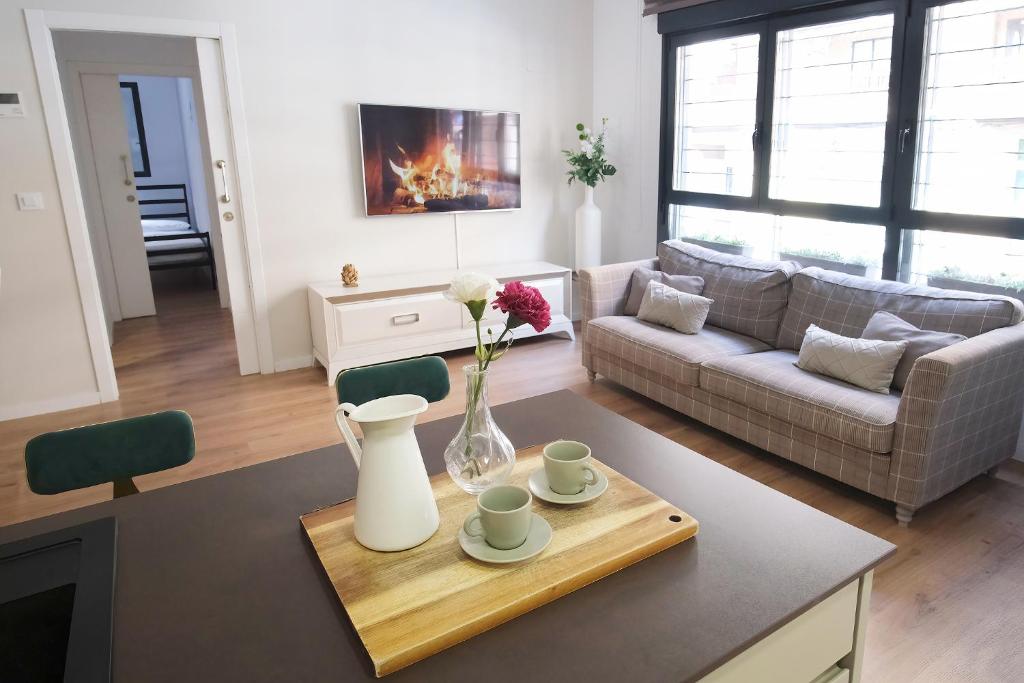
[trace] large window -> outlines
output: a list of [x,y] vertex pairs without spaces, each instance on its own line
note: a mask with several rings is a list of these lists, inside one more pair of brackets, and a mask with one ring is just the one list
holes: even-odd
[[676,106],[673,187],[678,190],[748,196],[752,194],[753,170],[751,139],[756,123],[759,35],[755,33],[687,45],[678,51],[679,83]]
[[666,37],[665,137],[660,238],[678,237],[765,258],[796,258],[806,264],[922,284],[944,282],[938,273],[960,273],[964,282],[997,287],[1024,279],[1024,117],[1024,0],[882,0],[860,3],[826,3],[804,10],[802,0],[780,0],[772,5],[793,10],[749,18],[749,6],[740,0],[720,0],[713,9],[678,10],[680,31]]
[[801,27],[777,32],[772,118],[769,197],[774,198],[878,207],[880,203],[893,23],[892,13]]
[[1021,32],[1019,27],[1024,8],[1020,1],[974,0],[929,8],[926,14],[925,49],[917,132],[913,208],[927,211],[1024,217],[1024,204],[1018,191],[1020,142],[1024,137],[1024,55],[1020,54]]
[[724,252],[762,259],[795,260],[806,266],[815,266],[876,279],[880,278],[885,239],[885,227],[789,216],[780,216],[756,212],[734,211],[702,207],[673,205],[669,215],[670,233],[672,237]]

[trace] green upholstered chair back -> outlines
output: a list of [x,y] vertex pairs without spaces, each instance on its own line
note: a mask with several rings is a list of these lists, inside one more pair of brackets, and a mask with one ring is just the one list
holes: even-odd
[[115,482],[115,496],[136,491],[130,477],[165,470],[192,461],[195,451],[194,431],[191,417],[183,411],[166,411],[158,413],[43,434],[32,438],[26,446],[25,457],[27,478],[31,491],[40,494],[54,494],[109,482]]
[[448,395],[450,388],[448,368],[444,360],[436,356],[422,357],[350,369],[339,373],[336,380],[336,389],[339,403],[350,403],[357,406],[372,400],[386,396],[402,394],[412,394],[421,396],[429,402],[434,402],[444,398]]

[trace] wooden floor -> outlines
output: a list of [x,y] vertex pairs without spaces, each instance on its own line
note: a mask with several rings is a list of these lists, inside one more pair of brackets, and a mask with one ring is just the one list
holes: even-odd
[[[871,683],[957,681],[1019,681],[1024,679],[1024,477],[1016,466],[994,478],[983,476],[917,513],[909,530],[896,527],[891,505],[748,446],[604,380],[589,383],[580,364],[578,346],[564,339],[548,338],[521,342],[495,368],[490,391],[495,404],[566,388],[782,492],[899,545],[898,554],[877,570],[868,637],[865,680]],[[0,423],[0,526],[108,499],[110,486],[50,497],[34,496],[25,485],[22,455],[26,439],[41,432],[169,408],[186,409],[194,418],[198,443],[196,459],[186,467],[138,479],[142,491],[340,442],[332,418],[334,400],[321,367],[263,376],[239,377],[229,316],[209,290],[160,292],[157,317],[118,323],[113,351],[122,400],[110,404]],[[457,368],[470,361],[469,353],[448,354],[453,382],[452,396],[430,408],[426,420],[460,413],[465,385]]]

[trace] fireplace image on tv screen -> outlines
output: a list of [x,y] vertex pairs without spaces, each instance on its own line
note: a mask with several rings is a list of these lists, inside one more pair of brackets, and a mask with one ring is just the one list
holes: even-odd
[[364,176],[366,213],[370,216],[435,212],[455,212],[517,209],[521,207],[519,113],[360,104],[359,114]]

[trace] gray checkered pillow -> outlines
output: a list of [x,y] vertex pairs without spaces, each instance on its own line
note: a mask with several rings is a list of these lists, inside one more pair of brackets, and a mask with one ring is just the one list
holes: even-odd
[[670,275],[661,271],[639,267],[633,271],[626,301],[623,310],[624,315],[637,316],[640,306],[649,282],[654,281],[662,283],[678,291],[701,296],[704,285],[703,279],[697,276]]

